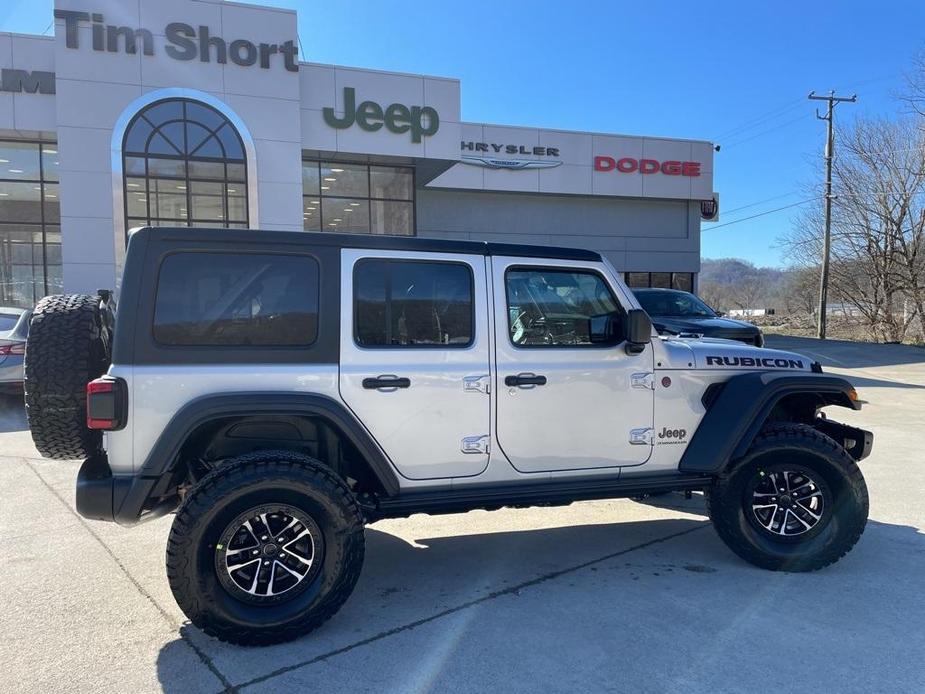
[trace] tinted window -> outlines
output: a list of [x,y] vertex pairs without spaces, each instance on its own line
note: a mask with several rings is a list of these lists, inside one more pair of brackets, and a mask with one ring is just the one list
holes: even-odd
[[178,253],[168,257],[163,263],[159,274],[154,323],[154,340],[166,345],[281,346],[307,346],[315,341],[317,334],[318,302],[318,265],[314,259],[302,256],[245,254]]
[[644,310],[651,316],[700,317],[712,317],[716,314],[694,295],[686,292],[676,291],[656,290],[658,291],[636,291],[635,294]]
[[590,337],[590,318],[621,313],[619,306],[608,286],[599,275],[589,272],[549,269],[508,270],[506,277],[510,338],[513,344],[520,346],[588,346],[592,344]]
[[354,277],[355,340],[361,347],[431,346],[464,347],[472,344],[474,319],[471,272],[468,266],[458,263],[422,262],[382,260],[363,260],[356,265]]
[[13,330],[17,323],[21,315],[0,314],[0,332],[5,332]]

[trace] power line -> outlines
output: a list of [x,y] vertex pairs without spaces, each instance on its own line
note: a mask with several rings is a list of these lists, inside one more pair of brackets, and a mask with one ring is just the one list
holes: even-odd
[[770,210],[736,220],[715,225],[712,225],[708,228],[704,228],[703,231],[707,231],[714,230],[719,228],[736,224],[753,219],[778,212],[814,201],[819,199],[824,196],[817,196],[808,199]]
[[792,196],[798,193],[800,191],[792,191],[787,193],[770,197],[759,201],[754,202],[729,210],[723,210],[723,215],[727,215],[739,211],[746,209],[772,201]]
[[797,122],[805,120],[806,116],[803,114],[795,118],[740,140],[734,141],[728,144],[722,144],[723,149],[728,149],[740,145],[781,129]]
[[802,102],[802,97],[795,101],[789,102],[781,107],[778,107],[745,122],[712,138],[713,141],[717,141],[740,134],[752,128],[796,109]]

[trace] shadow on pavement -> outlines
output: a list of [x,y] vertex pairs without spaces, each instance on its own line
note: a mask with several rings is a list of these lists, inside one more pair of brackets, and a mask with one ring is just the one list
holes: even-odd
[[22,396],[14,396],[4,395],[0,397],[0,433],[24,431],[28,428]]
[[[697,643],[697,637],[712,634],[701,650],[718,648],[714,635],[738,644],[736,664],[703,669],[689,691],[698,691],[713,678],[727,677],[725,686],[764,678],[768,651],[789,663],[807,689],[845,686],[861,692],[867,684],[883,691],[900,691],[923,669],[915,655],[925,644],[921,626],[925,605],[919,589],[925,549],[925,535],[915,528],[871,521],[858,546],[835,566],[809,574],[774,573],[751,567],[727,550],[709,529],[634,553],[593,561],[619,552],[614,535],[646,539],[671,536],[705,524],[693,520],[673,519],[416,539],[413,543],[374,529],[367,530],[367,562],[357,590],[338,616],[313,634],[291,643],[258,650],[223,645],[186,626],[187,634],[235,686],[278,672],[256,688],[263,692],[309,683],[324,690],[403,691],[413,688],[411,663],[422,653],[408,651],[408,641],[439,639],[453,629],[454,618],[439,616],[447,607],[466,605],[466,635],[455,636],[442,673],[434,673],[433,691],[478,690],[483,666],[496,674],[495,686],[523,689],[524,677],[539,677],[550,690],[567,689],[582,654],[602,639],[635,647],[589,677],[623,681],[626,689],[672,690],[672,671],[660,672],[660,656]],[[531,673],[530,664],[511,657],[510,648],[535,642],[544,657],[559,663],[552,674]],[[176,676],[175,651],[168,645],[161,651],[157,669],[164,691],[189,691]],[[692,512],[703,499],[652,497],[646,503]],[[535,610],[550,610],[556,646],[543,645]],[[820,633],[806,648],[792,639],[801,626]],[[694,677],[696,668],[682,660],[676,663],[685,677]],[[515,577],[497,569],[514,563],[522,568]],[[800,652],[814,664],[806,673],[796,657]],[[909,665],[901,668],[889,665],[905,658]],[[474,600],[472,586],[485,587]],[[856,682],[858,663],[866,668]]]
[[893,365],[916,364],[925,364],[925,348],[909,345],[859,342],[776,335],[771,334],[766,336],[766,347],[798,352],[818,359],[823,365],[845,368],[860,368]]

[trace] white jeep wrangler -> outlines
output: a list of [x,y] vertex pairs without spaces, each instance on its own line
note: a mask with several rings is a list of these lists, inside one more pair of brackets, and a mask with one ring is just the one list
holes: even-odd
[[308,633],[333,615],[354,589],[364,558],[364,525],[379,518],[636,496],[672,491],[704,490],[715,530],[734,552],[755,565],[773,570],[812,571],[836,561],[856,543],[866,524],[869,497],[857,463],[871,451],[872,434],[823,417],[825,406],[860,407],[854,388],[804,357],[724,340],[660,338],[617,272],[595,252],[544,247],[351,235],[251,231],[145,228],[130,236],[117,312],[110,293],[46,297],[33,315],[24,368],[27,410],[34,443],[45,457],[84,459],[77,481],[77,508],[84,517],[130,524],[176,510],[167,548],[167,571],[173,594],[194,625],[221,639],[240,644],[270,644]]

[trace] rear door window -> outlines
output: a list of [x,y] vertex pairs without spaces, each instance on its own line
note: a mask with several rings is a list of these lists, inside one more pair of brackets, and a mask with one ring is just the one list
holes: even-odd
[[294,255],[183,252],[170,255],[163,261],[158,278],[153,331],[155,340],[160,344],[174,346],[304,347],[315,342],[318,330],[319,270],[317,261],[313,257]]
[[472,345],[474,329],[473,280],[470,266],[456,262],[421,262],[398,260],[368,259],[356,263],[354,274],[355,342],[362,347],[412,348],[417,347],[437,347],[463,348]]

